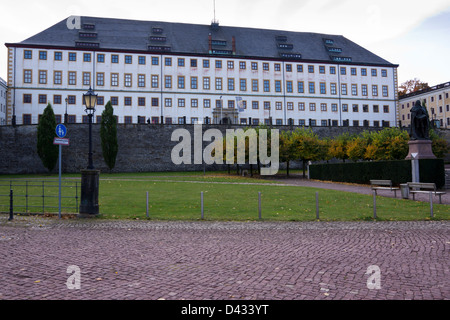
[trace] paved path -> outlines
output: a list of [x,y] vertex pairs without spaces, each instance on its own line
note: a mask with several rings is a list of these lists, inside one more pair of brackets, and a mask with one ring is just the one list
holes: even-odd
[[[298,186],[313,187],[317,188],[338,190],[366,194],[372,194],[371,186],[367,185],[363,185],[347,183],[327,182],[315,180],[304,179],[298,176],[294,175],[289,178],[278,176],[271,178],[266,178],[285,184]],[[378,190],[376,195],[382,196],[395,198],[394,192],[382,190]],[[442,204],[450,204],[450,190],[443,190],[447,192],[443,195],[441,197]],[[421,194],[416,194],[415,199],[419,201],[429,202],[429,194],[419,193]],[[433,203],[438,204],[439,202],[439,196],[433,196]],[[397,190],[397,198],[401,199],[401,194],[400,190]],[[412,202],[412,194],[408,197]]]
[[[450,300],[450,281],[449,260],[450,238],[448,221],[392,222],[177,222],[86,220],[78,219],[60,220],[53,218],[17,217],[12,221],[7,221],[7,215],[0,215],[0,299],[10,300],[17,299],[60,299],[67,300],[100,299],[233,300],[308,300],[425,299]],[[73,274],[66,271],[71,264],[80,268],[80,289],[68,289],[66,282]],[[365,274],[370,266],[377,266],[380,270],[378,282],[375,274]],[[382,288],[372,288],[379,283]]]

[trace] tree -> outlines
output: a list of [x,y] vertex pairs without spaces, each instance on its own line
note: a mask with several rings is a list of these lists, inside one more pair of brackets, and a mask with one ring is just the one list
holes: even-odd
[[370,134],[370,141],[365,153],[364,156],[366,159],[377,160],[399,160],[403,159],[407,156],[409,148],[408,144],[409,136],[407,132],[396,127],[386,128],[378,132],[374,132]]
[[330,144],[329,151],[330,155],[335,158],[338,159],[342,159],[344,163],[347,158],[348,160],[347,150],[348,144],[351,140],[352,138],[349,133],[348,134],[347,132],[340,135],[335,139],[332,140]]
[[302,160],[303,164],[303,178],[305,178],[305,171],[307,162],[317,160],[320,155],[320,145],[319,140],[316,134],[310,129],[302,128],[297,128],[293,133],[293,144],[294,152],[293,156],[297,159]]
[[432,151],[434,155],[438,158],[444,158],[446,154],[450,151],[450,146],[446,140],[438,135],[434,130],[430,130],[430,137],[432,141]]
[[399,96],[401,96],[414,92],[429,88],[429,87],[428,83],[423,82],[420,80],[416,78],[414,78],[414,79],[406,81],[399,86]]
[[47,168],[49,172],[53,170],[58,160],[58,146],[53,144],[54,139],[56,136],[56,122],[55,115],[52,108],[50,102],[45,109],[39,121],[37,132],[37,152],[45,168]]
[[101,140],[102,151],[105,162],[111,171],[114,168],[118,151],[117,128],[117,122],[111,102],[109,101],[106,105],[104,111],[102,112],[102,116],[100,132]]
[[279,154],[280,162],[286,162],[287,177],[288,175],[289,177],[289,167],[290,161],[296,160],[295,155],[293,139],[292,132],[290,131],[282,131],[279,136]]

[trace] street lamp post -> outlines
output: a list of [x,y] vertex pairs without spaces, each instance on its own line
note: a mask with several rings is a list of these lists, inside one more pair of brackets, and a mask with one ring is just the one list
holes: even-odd
[[87,113],[89,122],[89,141],[88,164],[87,168],[81,171],[82,176],[81,187],[80,217],[93,217],[99,214],[98,196],[99,190],[99,170],[95,170],[93,164],[92,139],[92,121],[97,101],[97,94],[90,88],[86,94],[83,94],[83,103],[86,107],[85,112]]
[[68,99],[66,96],[65,100],[65,104],[66,108],[65,109],[64,120],[64,124],[67,124],[68,122],[68,116],[67,107],[68,103]]

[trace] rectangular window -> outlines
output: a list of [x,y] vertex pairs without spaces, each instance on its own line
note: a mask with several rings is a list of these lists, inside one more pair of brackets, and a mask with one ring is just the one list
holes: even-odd
[[88,86],[90,86],[91,82],[91,76],[90,72],[83,72],[83,85]]
[[210,108],[211,106],[211,100],[209,99],[204,99],[203,102],[203,107],[206,108]]
[[369,111],[369,105],[363,105],[363,111],[364,113],[368,113]]
[[206,90],[210,90],[210,78],[208,77],[203,77],[203,89]]
[[190,59],[190,66],[193,68],[197,68],[197,59]]
[[321,111],[327,111],[327,104],[325,103],[321,103]]
[[256,79],[252,79],[252,91],[255,92],[259,91],[259,89],[258,80]]
[[252,62],[251,65],[251,69],[254,70],[258,70],[258,63],[256,62]]
[[315,94],[315,82],[309,82],[309,93],[311,94]]
[[282,102],[276,102],[276,110],[282,110]]
[[363,76],[367,76],[367,69],[366,68],[362,68],[361,71],[361,75]]
[[337,95],[337,87],[336,83],[331,83],[330,86],[330,91],[331,95]]
[[308,73],[314,73],[314,66],[313,65],[309,65],[308,68]]
[[343,104],[342,107],[342,112],[348,112],[348,104]]
[[346,75],[346,68],[345,67],[341,67],[340,70],[340,74],[342,75]]
[[22,116],[22,120],[24,125],[28,125],[32,124],[32,119],[31,114],[23,114]]
[[118,104],[118,97],[111,97],[110,99],[111,103],[113,106],[117,106]]
[[185,77],[183,76],[178,76],[178,89],[184,89],[185,87]]
[[53,98],[53,104],[61,104],[62,102],[62,96],[60,95],[54,95]]
[[330,66],[330,74],[336,74],[336,67],[332,66]]
[[91,62],[91,54],[89,53],[84,53],[83,56],[83,61],[86,62]]
[[374,113],[378,113],[379,111],[379,106],[377,105],[373,105],[373,111]]
[[154,107],[158,107],[159,105],[159,98],[155,97],[151,98],[151,106]]
[[206,59],[204,59],[203,62],[203,68],[210,68],[210,61]]
[[105,61],[105,55],[103,54],[97,54],[97,62],[100,63],[104,63]]
[[130,97],[124,97],[124,105],[127,106],[131,106],[132,104],[132,98]]
[[299,64],[298,66],[297,64],[297,72],[299,72],[303,73],[303,65]]
[[352,111],[356,113],[359,112],[359,106],[357,104],[353,104],[352,107]]
[[274,70],[277,71],[281,71],[281,64],[277,63],[275,63],[274,66]]
[[67,98],[68,104],[71,105],[75,105],[76,103],[76,96],[74,95],[69,95]]
[[351,68],[351,75],[356,76],[357,74],[357,69],[355,68]]
[[259,102],[257,101],[252,101],[252,109],[259,109]]
[[377,75],[377,69],[371,69],[371,75],[374,77],[378,76]]
[[146,82],[145,78],[146,78],[144,74],[139,74],[138,77],[138,87],[144,87],[146,86]]
[[247,89],[246,82],[247,84],[246,79],[240,79],[240,91],[246,91]]
[[304,93],[304,82],[302,81],[298,81],[298,93]]
[[264,92],[270,92],[270,80],[264,80],[263,84],[263,88]]
[[372,85],[372,95],[374,96],[378,96],[378,86],[376,85]]
[[383,112],[385,113],[389,113],[389,105],[384,105],[383,108]]
[[191,99],[191,107],[194,108],[198,108],[198,99]]
[[130,116],[124,116],[124,123],[127,124],[132,124],[132,117]]
[[68,53],[69,61],[76,61],[76,53],[72,52],[70,52]]
[[320,93],[322,94],[326,94],[326,83],[322,83],[324,82],[320,83]]
[[126,55],[125,58],[125,64],[132,64],[132,56],[130,55]]
[[381,71],[382,77],[387,77],[387,70],[386,69],[382,69]]
[[42,84],[46,84],[47,82],[47,71],[41,70],[39,72],[39,83]]
[[178,100],[178,107],[185,107],[185,99],[181,98],[179,99]]
[[32,103],[32,95],[30,94],[23,94],[23,103]]
[[168,57],[166,57],[165,60],[165,66],[172,66],[172,58]]
[[293,110],[294,109],[294,105],[293,102],[287,102],[287,110]]
[[54,52],[54,60],[57,61],[62,61],[62,52],[56,51],[58,52]]
[[47,51],[39,51],[39,60],[47,60]]
[[191,88],[192,89],[198,89],[198,78],[196,77],[191,77],[191,82],[190,80],[191,86],[190,84]]
[[321,74],[325,74],[325,66],[319,66],[319,73]]
[[23,74],[24,83],[32,83],[32,70],[24,70],[24,76]]
[[172,99],[170,98],[165,98],[165,107],[172,107]]
[[305,111],[305,103],[301,102],[299,102],[298,105],[298,110],[301,111]]
[[159,76],[157,75],[152,75],[151,78],[151,87],[154,88],[159,88]]
[[68,84],[71,85],[76,85],[77,80],[76,77],[76,72],[73,72],[69,71],[68,74]]
[[286,72],[292,72],[292,65],[290,64],[286,64]]
[[97,73],[97,86],[104,86],[104,73]]
[[354,96],[358,95],[357,85],[356,84],[352,84],[351,87],[353,97]]
[[130,73],[125,73],[124,79],[124,83],[125,87],[131,87],[132,85],[132,80],[131,82],[132,76],[132,74]]
[[338,110],[338,104],[332,104],[331,107],[331,111],[333,112],[337,112]]
[[117,55],[111,55],[111,63],[119,63],[119,56]]
[[222,68],[222,61],[220,60],[215,60],[215,68],[220,69]]
[[25,50],[24,53],[24,59],[32,59],[32,51],[30,50]]
[[244,61],[240,61],[239,66],[241,70],[245,70],[246,68],[246,62]]
[[367,96],[368,94],[368,90],[367,85],[362,85],[362,94],[363,96]]
[[172,76],[165,76],[165,88],[172,88]]
[[388,95],[388,86],[382,86],[382,91],[383,97],[388,97],[389,93]]
[[286,90],[288,93],[292,93],[293,91],[293,86],[292,81],[287,81],[286,84]]
[[111,86],[118,86],[119,81],[118,80],[119,75],[116,73],[112,73],[111,76]]
[[222,90],[222,78],[216,78],[215,81],[215,86],[216,90]]
[[234,78],[229,78],[228,81],[228,90],[230,91],[234,91],[235,89],[235,83]]
[[316,111],[316,104],[314,103],[310,103],[309,106],[309,110],[312,111]]
[[146,57],[144,56],[139,56],[138,59],[138,64],[141,65],[146,65]]
[[47,95],[43,94],[39,94],[38,97],[38,103],[41,104],[46,104],[47,102]]
[[234,61],[227,61],[227,69],[234,69]]
[[279,80],[275,80],[275,92],[281,92],[281,81]]
[[[263,63],[263,70],[265,71],[269,71],[269,63]],[[275,64],[278,65],[279,67],[279,64]]]
[[151,57],[152,65],[159,65],[159,57]]
[[347,95],[347,84],[341,84],[341,94],[343,95]]

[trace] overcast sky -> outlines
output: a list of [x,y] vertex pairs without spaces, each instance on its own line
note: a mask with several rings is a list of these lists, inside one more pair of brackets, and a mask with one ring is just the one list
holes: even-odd
[[[399,84],[415,77],[433,86],[450,80],[450,0],[310,0],[216,0],[216,18],[220,25],[322,33],[342,35],[392,63],[399,64]],[[2,1],[0,5],[0,40],[1,44],[20,42],[33,35],[72,15],[90,16],[203,24],[210,24],[214,17],[213,0],[102,0],[17,0],[13,1]],[[0,77],[7,79],[7,51],[5,46],[0,51]]]

